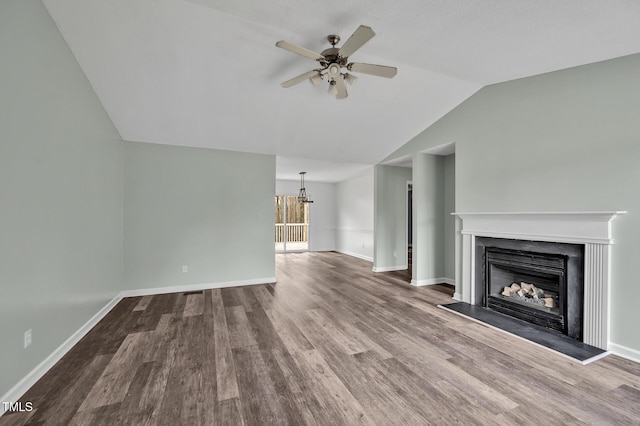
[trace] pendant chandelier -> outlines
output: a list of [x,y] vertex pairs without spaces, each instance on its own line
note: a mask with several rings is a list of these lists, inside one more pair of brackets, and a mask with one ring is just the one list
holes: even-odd
[[309,198],[306,193],[306,189],[304,183],[304,176],[307,172],[300,172],[301,186],[297,199],[298,204],[299,203],[313,203],[313,201],[309,199]]

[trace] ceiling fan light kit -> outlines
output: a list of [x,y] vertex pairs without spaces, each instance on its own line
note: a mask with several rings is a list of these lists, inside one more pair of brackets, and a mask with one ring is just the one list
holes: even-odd
[[340,40],[340,36],[333,34],[326,37],[332,47],[326,49],[319,54],[307,49],[282,40],[277,42],[275,46],[320,62],[320,67],[281,83],[282,88],[287,88],[309,79],[312,84],[318,85],[326,78],[329,84],[329,93],[339,99],[345,99],[348,95],[345,83],[353,84],[357,78],[350,73],[357,72],[387,78],[393,78],[397,72],[397,68],[388,66],[348,62],[348,58],[356,51],[372,38],[375,34],[370,27],[361,25],[340,48],[335,47]]

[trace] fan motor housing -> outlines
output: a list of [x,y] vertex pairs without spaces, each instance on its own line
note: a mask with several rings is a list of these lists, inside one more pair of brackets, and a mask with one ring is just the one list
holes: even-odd
[[320,61],[328,64],[333,63],[337,63],[342,66],[346,66],[348,58],[339,56],[339,52],[340,48],[332,47],[321,52],[321,54],[327,61]]

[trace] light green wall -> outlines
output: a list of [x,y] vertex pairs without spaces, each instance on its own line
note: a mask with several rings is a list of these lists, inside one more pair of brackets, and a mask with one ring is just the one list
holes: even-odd
[[[121,290],[123,258],[122,213],[122,141],[42,3],[34,0],[2,0],[0,4],[0,320],[3,332],[0,347],[0,397],[7,392],[113,298]],[[33,344],[23,350],[23,334],[28,329],[33,329]]]
[[374,168],[370,167],[350,178],[336,184],[336,250],[373,261],[374,210]]
[[375,190],[376,202],[376,254],[375,267],[382,269],[407,264],[406,242],[406,183],[411,180],[414,186],[413,197],[413,250],[412,277],[415,284],[422,285],[428,283],[442,282],[441,278],[446,278],[453,282],[455,278],[455,218],[449,214],[455,211],[455,155],[441,156],[420,153],[413,156],[413,168],[408,168],[385,165],[376,165],[376,186]]
[[613,225],[615,242],[611,267],[612,279],[611,339],[613,343],[640,352],[640,335],[636,326],[640,320],[636,303],[640,298],[640,287],[637,283],[637,262],[640,257],[640,199],[637,195],[640,174],[640,54],[494,85],[484,88],[386,159],[390,160],[450,142],[456,142],[456,211],[575,211],[628,210],[629,214],[615,219]]
[[374,266],[377,270],[407,266],[407,254],[408,246],[406,233],[407,229],[407,182],[412,180],[412,168],[384,165],[375,165],[374,170],[374,192],[375,196],[374,219]]
[[413,156],[413,198],[412,208],[413,226],[412,281],[419,285],[425,284],[427,280],[433,280],[444,277],[444,232],[443,228],[444,218],[444,157],[416,152]]
[[[126,142],[125,150],[125,288],[130,289],[152,288],[273,278],[275,274],[273,231],[274,227],[275,156],[216,150]],[[188,273],[182,273],[182,265],[188,266]]]
[[455,279],[455,242],[456,238],[455,227],[455,217],[450,214],[455,212],[455,154],[444,157],[444,174],[443,178],[444,189],[443,187],[444,194],[443,205],[444,209],[443,214],[443,222],[442,226],[443,232],[443,247],[444,277],[454,281]]

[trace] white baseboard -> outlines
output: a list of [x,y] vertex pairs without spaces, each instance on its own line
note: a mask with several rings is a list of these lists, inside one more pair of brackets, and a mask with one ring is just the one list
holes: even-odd
[[368,261],[373,262],[373,258],[356,253],[342,250],[334,250],[339,253],[362,259]]
[[415,286],[423,286],[439,284],[446,284],[455,285],[455,281],[452,279],[444,277],[440,277],[442,278],[436,278],[420,280],[416,280],[412,279],[411,284]]
[[624,346],[609,342],[608,349],[611,353],[627,359],[636,362],[640,363],[640,351],[635,349],[629,348]]
[[[26,392],[30,388],[41,378],[65,355],[102,319],[121,301],[123,297],[121,292],[110,301],[56,349],[4,395],[0,399],[0,401],[7,402],[17,402]],[[6,412],[4,403],[0,409],[0,415]]]
[[[0,399],[0,401],[13,402],[17,401],[65,355],[102,319],[125,297],[134,297],[159,294],[196,291],[210,289],[274,283],[276,282],[275,276],[267,278],[200,284],[132,290],[126,290],[121,292],[110,301],[102,308],[88,321],[83,325],[45,359],[4,395]],[[0,416],[5,412],[4,403],[0,409]]]
[[406,270],[408,269],[408,265],[399,265],[399,266],[379,267],[373,267],[372,270],[374,272],[385,272],[402,270]]
[[224,288],[242,286],[276,283],[276,277],[269,277],[267,278],[261,278],[245,280],[232,281],[212,283],[207,283],[193,284],[178,286],[152,288],[132,290],[127,290],[122,292],[122,297],[135,297],[151,295],[184,292],[200,291],[200,290]]

